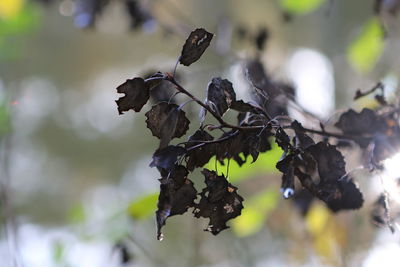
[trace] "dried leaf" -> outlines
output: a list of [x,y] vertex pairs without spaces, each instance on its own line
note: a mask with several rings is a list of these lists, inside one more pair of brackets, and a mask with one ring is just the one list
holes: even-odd
[[296,146],[302,148],[300,149],[305,149],[309,147],[310,146],[315,144],[312,138],[308,136],[308,135],[304,133],[304,129],[301,124],[297,121],[296,120],[292,122],[291,127],[295,132],[296,142]]
[[175,168],[172,172],[162,172],[162,179],[160,179],[161,184],[160,187],[160,193],[157,206],[158,210],[156,211],[157,231],[157,239],[161,241],[163,237],[161,229],[165,224],[167,218],[176,215],[180,214],[184,214],[189,208],[194,206],[194,201],[197,197],[197,192],[193,185],[193,182],[187,178],[188,172],[184,166],[180,165]]
[[[362,194],[351,178],[346,175],[344,158],[341,153],[337,150],[335,146],[327,144],[323,142],[320,142],[310,147],[305,150],[311,154],[317,164],[319,177],[319,181],[317,184],[313,182],[309,189],[314,195],[325,202],[332,211],[336,212],[345,209],[357,209],[361,207],[364,201]],[[304,180],[306,176],[311,178],[309,174],[301,175]]]
[[162,102],[158,104],[153,106],[152,109],[145,114],[147,118],[146,120],[147,126],[151,131],[153,135],[160,139],[160,148],[167,146],[172,139],[180,137],[184,135],[188,129],[190,121],[186,118],[184,110],[179,109],[179,106],[173,104],[169,104],[165,102]]
[[364,108],[359,114],[352,109],[351,109],[341,115],[338,121],[335,125],[337,128],[341,129],[343,133],[352,135],[356,135],[371,134],[375,132],[383,126],[381,121],[372,109]]
[[154,167],[161,168],[168,171],[172,171],[175,167],[175,165],[178,161],[179,158],[185,154],[186,150],[185,148],[178,146],[169,145],[169,146],[156,150],[153,156],[153,160],[150,164],[150,167]]
[[131,109],[135,111],[135,112],[139,112],[142,108],[147,102],[149,98],[149,87],[142,78],[135,78],[133,79],[129,79],[124,83],[117,87],[117,92],[125,94],[126,95],[120,98],[116,102],[118,106],[118,110],[119,114],[123,114],[126,110],[127,111]]
[[213,78],[211,82],[208,86],[207,95],[207,101],[209,106],[216,112],[221,116],[230,108],[232,102],[236,101],[236,95],[232,86],[232,83],[226,79],[222,79],[219,77]]
[[181,54],[180,59],[180,63],[186,66],[188,66],[197,61],[202,55],[205,51],[209,45],[213,37],[213,34],[209,32],[202,28],[199,28],[191,32],[184,45]]
[[206,188],[200,193],[201,197],[200,202],[195,205],[194,215],[198,218],[201,217],[210,218],[208,226],[205,230],[210,232],[216,236],[222,230],[229,228],[226,224],[228,220],[232,219],[240,215],[243,208],[242,201],[243,203],[243,198],[237,194],[237,188],[230,184],[223,175],[219,176],[216,172],[203,169],[202,173],[205,177]]
[[[211,143],[209,144],[204,142],[212,141],[215,138],[205,131],[200,129],[195,132],[191,137],[190,135],[188,142],[185,147],[188,152],[186,155],[186,165],[189,171],[193,171],[197,167],[201,167],[208,163],[211,157],[215,155],[215,144]],[[201,144],[205,144],[196,149],[190,150],[195,146],[197,146]]]
[[286,132],[280,127],[276,129],[275,140],[275,141],[284,151],[288,151],[291,146],[290,141],[290,139]]

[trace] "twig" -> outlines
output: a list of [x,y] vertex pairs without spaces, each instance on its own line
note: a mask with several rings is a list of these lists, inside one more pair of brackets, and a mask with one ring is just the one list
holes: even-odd
[[207,105],[201,101],[184,88],[177,82],[173,76],[169,75],[167,75],[164,79],[170,82],[176,86],[177,90],[186,95],[192,99],[198,104],[208,111],[221,125],[222,127],[235,129],[240,130],[253,130],[255,129],[265,127],[263,126],[237,126],[230,124],[225,121],[212,109]]
[[381,90],[383,96],[384,90],[384,85],[380,82],[379,81],[376,85],[369,90],[365,92],[361,92],[361,91],[359,88],[356,92],[356,94],[353,99],[356,100],[360,98],[368,95],[374,92],[379,89]]

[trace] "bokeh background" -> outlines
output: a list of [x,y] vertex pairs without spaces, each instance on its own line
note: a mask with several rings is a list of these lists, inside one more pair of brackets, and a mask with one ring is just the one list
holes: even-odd
[[[290,200],[284,200],[279,192],[280,176],[274,167],[282,152],[277,147],[262,156],[256,163],[239,168],[232,163],[229,173],[231,181],[245,198],[243,215],[229,223],[231,228],[215,236],[203,231],[207,224],[207,220],[194,218],[189,214],[169,218],[164,229],[165,239],[161,242],[156,240],[154,215],[159,187],[157,171],[148,166],[158,143],[146,127],[144,113],[118,115],[115,100],[119,97],[115,88],[127,79],[154,71],[172,71],[188,32],[197,27],[203,27],[216,34],[211,46],[199,61],[188,68],[181,66],[177,69],[185,87],[202,100],[208,83],[212,77],[221,76],[232,81],[239,97],[248,98],[249,85],[244,74],[243,61],[256,55],[253,41],[240,37],[240,31],[251,35],[266,27],[270,36],[260,57],[272,77],[295,84],[298,104],[329,122],[337,110],[349,107],[357,109],[375,106],[373,98],[365,98],[353,103],[352,98],[357,89],[369,89],[380,80],[385,84],[387,96],[392,98],[397,91],[400,65],[398,58],[400,49],[399,20],[393,15],[375,16],[372,0],[337,1],[321,0],[244,1],[236,0],[160,0],[138,1],[149,17],[134,26],[123,1],[112,0],[94,20],[84,7],[95,0],[62,0],[58,1],[0,0],[0,149],[1,201],[0,266],[80,266],[84,267],[111,266],[379,266],[398,266],[399,232],[392,234],[388,228],[378,229],[370,223],[370,212],[375,198],[384,188],[381,177],[400,175],[398,160],[394,158],[380,177],[358,169],[360,156],[357,150],[343,151],[348,161],[347,170],[356,169],[355,174],[367,201],[359,211],[331,214],[322,203],[315,201],[306,215],[302,215]],[[198,108],[189,104],[186,111],[196,119]],[[201,183],[203,178],[196,171],[191,179]],[[387,28],[386,38],[382,38],[381,21]]]

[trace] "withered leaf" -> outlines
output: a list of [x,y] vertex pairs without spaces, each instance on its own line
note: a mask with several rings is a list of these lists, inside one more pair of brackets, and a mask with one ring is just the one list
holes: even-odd
[[338,121],[335,125],[337,128],[341,129],[343,133],[356,135],[371,134],[377,131],[382,125],[381,121],[373,110],[365,108],[359,113],[358,113],[351,109],[341,115]]
[[285,83],[280,82],[272,80],[267,73],[263,65],[258,58],[247,62],[246,67],[246,74],[251,84],[256,88],[255,92],[257,93],[258,99],[256,99],[259,105],[264,108],[271,118],[281,115],[287,115],[288,95],[293,95],[293,87]]
[[160,148],[167,146],[171,139],[180,137],[184,135],[188,129],[190,121],[186,117],[184,111],[180,109],[176,104],[169,104],[166,102],[161,102],[161,103],[154,105],[151,110],[146,113],[147,120],[146,118],[147,127],[151,130],[152,134],[160,139]]
[[336,212],[342,210],[354,209],[358,209],[362,206],[364,201],[362,193],[352,179],[347,177],[345,177],[337,181],[335,184],[326,183],[328,184],[321,184],[320,191],[320,197],[328,206],[332,211]]
[[186,66],[188,66],[197,61],[202,55],[205,51],[209,45],[213,37],[213,34],[209,32],[202,28],[199,28],[191,32],[184,45],[181,54],[180,59],[180,63]]
[[[147,79],[145,82],[149,84],[150,92],[150,100],[152,104],[156,104],[160,102],[166,102],[175,104],[175,101],[173,97],[174,93],[174,88],[172,84],[164,79],[166,75],[160,72],[154,72],[154,69],[153,71],[149,71],[144,74],[146,75],[142,75]],[[175,73],[175,78],[178,79],[179,74]]]
[[[189,137],[188,142],[185,147],[188,151],[186,155],[186,165],[189,171],[193,171],[197,167],[201,167],[205,165],[211,158],[215,153],[215,144],[211,143],[203,143],[205,142],[212,141],[214,138],[210,134],[203,130],[199,129],[193,135]],[[195,149],[190,150],[195,146],[202,144],[205,144]]]
[[[223,134],[220,138],[225,140],[216,144],[215,143],[216,151],[216,156],[217,160],[223,164],[225,159],[234,159],[240,166],[246,162],[248,156],[251,155],[253,159],[253,163],[258,158],[259,152],[264,152],[270,150],[271,146],[268,139],[270,135],[269,128],[261,132],[260,130],[248,131],[242,131],[232,130]],[[239,154],[243,153],[244,158]]]
[[160,78],[161,79],[156,79],[148,80],[146,82],[148,85],[150,90],[152,90],[160,85],[164,80],[162,79],[164,76],[164,74],[159,71],[157,72],[151,71],[147,71],[145,75],[142,75],[146,78],[144,79],[155,78]]
[[205,169],[203,169],[202,173],[205,177],[206,188],[200,193],[201,197],[200,202],[195,205],[194,215],[198,218],[202,217],[210,219],[208,226],[205,230],[210,232],[216,236],[222,230],[230,228],[226,225],[227,221],[240,215],[243,208],[242,201],[243,203],[243,198],[237,194],[237,188],[229,183],[223,175],[219,176],[216,172]]
[[226,79],[222,79],[219,77],[211,79],[213,80],[209,83],[207,93],[207,101],[209,106],[221,116],[230,108],[232,102],[236,101],[236,95],[233,88],[232,83]]
[[176,215],[180,214],[184,214],[189,208],[194,206],[194,201],[197,197],[197,192],[193,185],[193,182],[187,178],[188,174],[187,169],[183,166],[179,164],[172,172],[168,172],[162,171],[162,179],[160,179],[160,194],[158,200],[156,215],[157,227],[157,239],[160,240],[163,238],[162,234],[161,229],[165,224],[167,218]]
[[119,114],[123,114],[126,110],[127,111],[131,109],[135,111],[135,112],[139,112],[142,108],[147,102],[149,98],[149,87],[142,78],[136,78],[132,79],[129,79],[124,83],[117,87],[117,92],[125,94],[125,96],[119,98],[116,102],[118,106],[118,110]]
[[151,163],[150,162],[150,167],[155,167],[164,169],[168,171],[171,171],[175,166],[179,158],[185,154],[186,150],[185,148],[178,146],[169,145],[169,146],[163,148],[157,149],[153,155],[153,159]]
[[296,146],[302,148],[300,149],[305,149],[309,147],[310,146],[315,144],[312,138],[308,136],[308,135],[304,133],[304,129],[300,123],[296,120],[292,122],[291,126],[294,131],[295,131],[296,136]]
[[294,181],[294,167],[290,165],[287,169],[283,174],[282,176],[281,191],[284,198],[287,199],[291,197],[292,197],[295,192]]
[[320,142],[316,144],[309,147],[306,151],[311,153],[318,166],[318,171],[320,178],[320,183],[325,183],[331,181],[337,181],[341,178],[346,174],[345,167],[345,163],[344,158],[341,153],[337,150],[335,146],[328,144],[324,142]]
[[280,147],[285,151],[288,151],[291,146],[290,141],[290,139],[286,132],[283,130],[284,129],[280,127],[276,129],[275,140],[275,141],[278,145]]
[[364,200],[361,192],[351,178],[346,175],[344,158],[341,153],[337,150],[335,146],[322,142],[320,142],[307,148],[305,153],[310,153],[317,165],[317,169],[319,176],[319,181],[317,184],[311,179],[312,173],[307,174],[303,173],[297,169],[295,173],[299,178],[303,185],[315,196],[324,201],[331,210],[335,212],[345,209],[357,209],[361,207]]

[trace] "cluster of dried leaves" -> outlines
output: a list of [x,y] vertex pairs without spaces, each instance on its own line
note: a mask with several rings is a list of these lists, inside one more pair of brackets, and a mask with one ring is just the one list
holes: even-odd
[[[215,235],[227,228],[227,221],[240,215],[243,208],[243,199],[238,193],[238,188],[228,182],[227,178],[207,169],[202,169],[206,186],[199,194],[188,176],[197,168],[201,168],[213,157],[222,163],[227,159],[234,160],[240,165],[247,161],[250,155],[253,162],[257,160],[259,154],[271,150],[271,142],[276,142],[284,152],[276,167],[282,174],[282,193],[285,198],[295,197],[300,202],[305,213],[312,198],[322,200],[333,212],[360,208],[363,203],[363,196],[353,179],[346,171],[346,162],[338,147],[344,144],[357,145],[363,149],[369,160],[367,164],[370,169],[380,168],[383,160],[392,155],[400,148],[400,130],[397,110],[394,106],[384,105],[379,110],[364,109],[360,112],[349,110],[342,114],[334,126],[338,129],[337,133],[327,132],[322,124],[320,130],[304,128],[301,123],[288,117],[287,108],[288,102],[293,100],[293,89],[290,85],[271,79],[258,59],[248,60],[246,67],[247,75],[254,90],[254,102],[247,102],[237,99],[232,83],[226,79],[215,77],[208,84],[205,101],[199,100],[177,82],[174,74],[158,72],[146,79],[138,77],[129,80],[117,87],[117,92],[125,95],[116,101],[120,115],[131,109],[138,113],[151,97],[164,100],[155,104],[146,114],[146,123],[152,134],[160,140],[160,145],[154,153],[150,166],[158,169],[160,173],[160,191],[157,214],[158,238],[162,238],[161,229],[169,216],[186,213],[191,208],[195,217],[209,218],[209,224],[206,230]],[[179,61],[183,65],[188,66],[198,60],[210,44],[214,35],[203,29],[195,29],[188,37],[183,47]],[[186,103],[179,105],[171,101],[166,101],[171,94],[172,89],[184,95],[202,107],[202,119],[199,129],[189,136],[186,142],[171,145],[171,140],[185,136],[190,123],[183,108]],[[237,111],[237,124],[230,124],[224,118],[224,114],[230,110]],[[203,124],[204,116],[211,115],[217,123],[217,125]],[[217,129],[223,131],[219,137],[211,133]],[[368,94],[359,92],[356,98]]]

